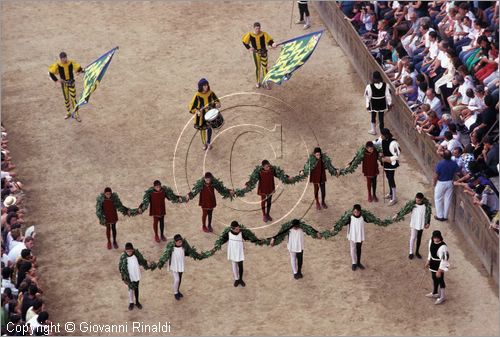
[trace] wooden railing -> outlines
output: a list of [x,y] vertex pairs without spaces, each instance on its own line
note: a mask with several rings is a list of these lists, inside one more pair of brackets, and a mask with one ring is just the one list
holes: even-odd
[[[472,247],[489,273],[498,285],[499,279],[498,259],[499,247],[499,238],[496,232],[489,229],[489,219],[481,208],[473,204],[471,198],[460,190],[455,189],[454,197],[448,218],[453,223],[461,230],[465,239]],[[349,21],[345,20],[343,12],[339,9],[334,1],[313,1],[312,3],[322,20],[353,65],[359,76],[364,83],[368,83],[373,72],[377,70],[384,76],[386,82],[390,82],[383,70],[370,53]],[[436,153],[435,142],[425,134],[419,134],[413,127],[410,109],[401,97],[393,96],[393,109],[386,114],[386,119],[401,145],[407,149],[405,153],[411,153],[421,167],[427,178],[432,181],[435,166],[440,159]],[[396,92],[394,87],[391,92]]]

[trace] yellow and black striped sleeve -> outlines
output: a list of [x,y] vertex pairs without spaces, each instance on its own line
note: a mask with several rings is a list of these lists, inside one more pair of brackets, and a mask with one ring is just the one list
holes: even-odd
[[73,69],[78,73],[83,72],[83,68],[76,62],[75,61],[71,61],[72,65],[73,65]]
[[272,37],[266,32],[262,33],[264,34],[265,42],[266,40],[266,45],[267,45],[271,46],[274,42]]
[[58,64],[57,62],[53,64],[49,67],[49,75],[51,79],[55,82],[57,82],[58,78],[57,79],[56,75],[58,72]]
[[242,42],[247,49],[250,49],[251,45],[250,47],[250,35],[251,33],[249,32],[243,36],[242,41]]
[[201,103],[201,96],[200,98],[197,92],[193,97],[189,105],[189,112],[192,114],[196,113],[196,109],[199,109]]

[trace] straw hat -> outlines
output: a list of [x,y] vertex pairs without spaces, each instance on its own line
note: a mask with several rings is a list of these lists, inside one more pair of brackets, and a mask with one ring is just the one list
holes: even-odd
[[9,196],[4,200],[3,205],[6,207],[8,207],[16,204],[17,200],[14,196]]

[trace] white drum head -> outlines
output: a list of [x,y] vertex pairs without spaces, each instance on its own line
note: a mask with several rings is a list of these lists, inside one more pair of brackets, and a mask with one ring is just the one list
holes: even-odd
[[212,121],[216,119],[219,113],[219,110],[217,109],[211,109],[206,113],[204,117],[206,121]]

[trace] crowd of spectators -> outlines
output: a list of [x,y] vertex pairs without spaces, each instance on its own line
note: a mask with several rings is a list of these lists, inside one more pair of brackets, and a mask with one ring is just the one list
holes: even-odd
[[413,113],[414,126],[417,131],[429,135],[436,143],[436,152],[442,156],[446,150],[454,154],[452,158],[460,166],[459,179],[453,183],[470,195],[474,204],[480,206],[491,219],[498,213],[498,177],[499,173],[498,116],[499,81],[498,64],[498,27],[499,1],[441,1],[339,1],[338,5],[358,32],[369,50],[384,70],[396,89],[395,93],[404,99]]
[[43,327],[50,325],[48,312],[44,309],[43,292],[39,283],[38,277],[36,256],[32,252],[35,242],[35,226],[28,226],[24,219],[26,212],[23,185],[17,178],[15,171],[16,166],[12,163],[8,146],[9,141],[6,129],[2,124],[1,131],[1,231],[2,236],[1,253],[1,273],[2,277],[1,286],[1,335],[46,335],[48,330]]

